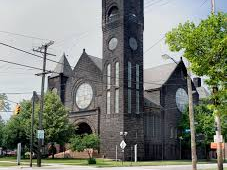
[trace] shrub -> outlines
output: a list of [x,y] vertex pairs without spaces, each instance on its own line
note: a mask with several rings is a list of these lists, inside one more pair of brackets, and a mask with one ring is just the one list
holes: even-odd
[[88,160],[88,164],[96,164],[96,159],[94,158],[89,158]]

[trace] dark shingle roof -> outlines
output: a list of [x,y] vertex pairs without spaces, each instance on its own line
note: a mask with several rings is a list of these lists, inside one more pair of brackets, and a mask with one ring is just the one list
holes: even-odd
[[203,99],[209,97],[210,94],[209,93],[204,87],[197,87],[196,89],[199,95],[199,99]]
[[[144,70],[144,88],[145,90],[154,89],[160,88],[169,78],[178,65],[174,63],[170,63],[170,64],[161,65],[159,66],[147,69]],[[145,83],[148,82],[150,83]]]
[[102,59],[100,58],[89,55],[87,55],[94,63],[101,71],[102,69]]
[[61,73],[63,73],[64,76],[71,77],[72,75],[72,69],[65,55],[65,53],[64,53],[61,58],[59,62],[55,68],[54,70],[54,74],[53,72],[50,77],[53,78],[51,77],[55,77],[57,76]]

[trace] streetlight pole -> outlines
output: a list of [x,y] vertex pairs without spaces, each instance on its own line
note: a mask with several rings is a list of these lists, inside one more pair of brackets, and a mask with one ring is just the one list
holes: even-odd
[[180,143],[180,161],[182,158],[182,152],[181,154],[182,150],[182,143],[183,137],[181,136],[179,137]]
[[123,153],[122,158],[122,164],[123,166],[124,158],[124,147],[125,149],[126,143],[123,141],[125,140],[125,136],[127,136],[128,132],[120,132],[120,136],[122,137],[122,141],[125,145],[125,146],[123,145],[121,146],[122,150],[122,155]]
[[[195,132],[195,126],[194,115],[193,104],[192,87],[190,75],[190,72],[188,68],[187,71],[187,85],[188,89],[189,105],[189,117],[190,125],[191,141],[191,149],[192,165],[192,170],[197,170],[197,158],[196,149]],[[165,59],[172,59],[170,60],[174,61],[174,63],[178,64],[173,58],[166,54],[165,54],[161,56]]]

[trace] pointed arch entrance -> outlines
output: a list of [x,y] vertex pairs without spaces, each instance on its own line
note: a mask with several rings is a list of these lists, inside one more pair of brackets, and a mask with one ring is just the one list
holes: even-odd
[[92,134],[92,129],[91,128],[87,123],[83,122],[77,125],[76,134],[79,135],[88,134]]
[[76,129],[75,133],[78,135],[89,134],[96,133],[95,129],[91,122],[86,119],[80,119],[74,122],[74,123],[77,129]]

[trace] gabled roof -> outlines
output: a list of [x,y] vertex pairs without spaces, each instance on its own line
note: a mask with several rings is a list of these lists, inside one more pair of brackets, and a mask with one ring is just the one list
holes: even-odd
[[[150,92],[144,91],[144,100],[145,98],[144,105],[146,106],[153,107],[157,108],[160,107],[160,101],[154,99],[149,93]],[[157,96],[160,97],[160,95]]]
[[59,76],[60,72],[61,73],[65,76],[67,77],[71,77],[72,75],[72,69],[65,55],[65,53],[64,53],[61,58],[54,70],[54,74],[53,72],[50,77],[52,78],[53,77]]
[[102,59],[100,58],[89,55],[87,55],[94,63],[102,72]]
[[[147,69],[144,70],[144,89],[146,90],[153,89],[157,89],[161,87],[169,78],[178,65],[175,63],[171,63],[169,64],[161,65],[159,66]],[[150,83],[145,83],[148,82]]]
[[210,94],[208,92],[204,87],[197,87],[196,89],[199,95],[199,99],[203,99],[209,97]]

